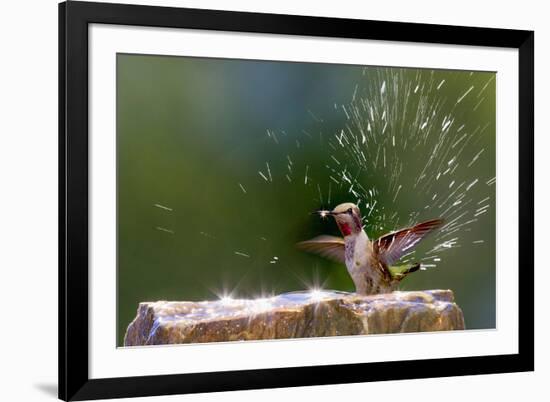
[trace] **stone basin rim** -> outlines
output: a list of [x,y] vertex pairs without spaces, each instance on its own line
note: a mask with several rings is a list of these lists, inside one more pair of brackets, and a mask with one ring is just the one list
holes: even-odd
[[[326,289],[320,291],[325,294],[328,300],[331,296],[338,296],[333,299],[363,299],[366,301],[387,300],[392,296],[403,294],[404,295],[411,295],[418,294],[418,296],[429,294],[434,298],[432,302],[445,302],[454,303],[454,292],[449,289],[409,290],[396,291],[389,293],[384,293],[373,295],[360,295],[356,293]],[[254,298],[231,298],[231,302],[251,302],[263,300],[274,300],[279,298],[283,299],[287,296],[298,295],[309,295],[313,291],[307,290],[300,291],[292,291],[270,296]],[[162,299],[154,301],[152,300],[139,302],[138,305],[151,305],[160,303],[169,304],[197,304],[222,303],[223,299],[203,300],[167,300]],[[397,301],[404,302],[418,303],[419,299],[407,300],[405,299]],[[318,302],[317,300],[311,300],[312,304]],[[441,296],[450,296],[450,298],[441,298]]]
[[465,329],[463,314],[460,307],[455,304],[453,290],[397,291],[392,293],[364,296],[346,292],[326,290],[290,292],[267,298],[253,299],[220,299],[213,301],[163,301],[139,303],[137,317],[128,325],[123,346],[141,346],[171,344],[223,342],[365,335],[419,332],[434,332]]

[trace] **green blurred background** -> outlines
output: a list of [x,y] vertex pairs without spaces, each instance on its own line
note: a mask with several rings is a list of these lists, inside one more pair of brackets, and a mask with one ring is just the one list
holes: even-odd
[[[309,214],[316,209],[334,207],[338,202],[358,201],[343,180],[334,181],[336,170],[346,168],[365,189],[376,189],[375,195],[362,201],[377,204],[366,222],[370,237],[443,213],[431,198],[449,191],[450,181],[470,183],[478,179],[461,200],[459,208],[469,201],[463,223],[473,217],[477,207],[490,203],[488,210],[447,239],[459,236],[457,245],[441,253],[436,267],[415,273],[402,282],[401,290],[451,288],[464,312],[467,329],[495,327],[495,185],[489,180],[495,176],[495,73],[383,68],[339,65],[118,54],[117,63],[118,262],[118,346],[122,345],[125,331],[141,301],[216,299],[221,293],[231,293],[233,297],[257,297],[314,286],[351,291],[354,287],[344,267],[296,250],[294,243],[322,234],[338,234],[334,223]],[[336,136],[343,131],[358,134],[359,126],[354,124],[350,105],[359,105],[355,119],[368,119],[375,131],[396,137],[401,147],[388,147],[388,160],[402,164],[396,183],[403,185],[398,194],[388,188],[391,171],[381,163],[358,171],[348,148],[339,146]],[[441,152],[441,130],[453,118],[444,141],[449,145],[468,131],[470,140],[448,149],[453,151],[465,146],[452,175],[434,179],[438,172],[432,164],[422,186],[413,186],[431,154]],[[436,235],[422,242],[417,251],[417,261],[436,245]],[[419,113],[430,118],[431,135],[423,138]],[[381,116],[382,107],[369,114],[368,101],[384,107],[388,114]],[[440,156],[442,161],[451,158],[451,153]]]

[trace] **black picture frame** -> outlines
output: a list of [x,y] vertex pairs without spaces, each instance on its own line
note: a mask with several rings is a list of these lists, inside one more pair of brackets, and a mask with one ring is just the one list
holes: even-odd
[[[59,398],[66,400],[80,400],[220,391],[420,378],[528,371],[534,371],[534,31],[375,21],[191,9],[71,1],[59,4]],[[519,234],[518,286],[519,290],[519,342],[517,354],[321,366],[98,379],[89,379],[88,322],[88,271],[89,267],[88,216],[88,27],[91,23],[196,29],[379,40],[514,48],[519,50]]]

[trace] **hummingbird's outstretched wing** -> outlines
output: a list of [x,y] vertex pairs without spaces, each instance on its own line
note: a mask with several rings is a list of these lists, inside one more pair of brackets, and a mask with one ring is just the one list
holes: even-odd
[[314,253],[331,260],[344,264],[345,262],[345,243],[343,238],[325,235],[322,235],[309,240],[297,243],[297,247],[302,250],[312,253]]
[[434,230],[440,227],[443,223],[443,219],[435,219],[423,222],[411,227],[387,234],[381,237],[374,242],[374,249],[381,261],[387,265],[392,265],[409,252],[425,237]]

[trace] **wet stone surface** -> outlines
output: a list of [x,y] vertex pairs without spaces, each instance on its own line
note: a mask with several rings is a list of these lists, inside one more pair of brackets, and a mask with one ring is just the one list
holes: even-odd
[[129,324],[123,345],[130,346],[274,339],[414,332],[456,330],[464,330],[464,320],[462,311],[454,302],[453,292],[449,290],[434,290],[390,293],[370,296],[361,296],[350,293],[325,290],[287,293],[268,298],[256,299],[226,299],[214,301],[188,302],[175,302],[161,301],[140,303],[136,318]]

